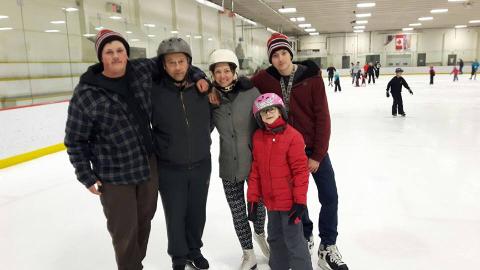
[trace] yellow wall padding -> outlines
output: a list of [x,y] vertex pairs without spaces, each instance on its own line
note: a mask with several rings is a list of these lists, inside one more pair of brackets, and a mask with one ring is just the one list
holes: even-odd
[[44,156],[50,154],[61,151],[66,149],[64,144],[60,143],[43,148],[39,149],[29,152],[14,156],[3,159],[0,159],[0,169],[6,168],[14,165]]

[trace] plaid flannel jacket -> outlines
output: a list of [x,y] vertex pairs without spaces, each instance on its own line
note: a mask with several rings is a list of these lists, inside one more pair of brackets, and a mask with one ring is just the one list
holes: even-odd
[[[96,85],[94,78],[96,73],[101,72],[103,68],[101,64],[97,64],[90,67],[88,71],[82,75],[81,79],[75,90],[69,105],[66,129],[65,143],[70,160],[74,167],[78,180],[88,188],[98,180],[114,184],[135,184],[148,180],[150,172],[145,148],[140,139],[139,127],[135,120],[134,115],[128,110],[127,105],[118,94]],[[150,91],[152,83],[152,74],[158,70],[154,60],[146,59],[128,61],[128,72],[130,87],[143,110],[151,117],[151,106]]]

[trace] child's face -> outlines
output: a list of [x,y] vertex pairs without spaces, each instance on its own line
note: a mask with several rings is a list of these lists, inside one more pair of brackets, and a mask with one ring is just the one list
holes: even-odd
[[269,107],[260,111],[260,115],[262,119],[263,122],[267,124],[271,124],[277,120],[280,116],[280,113],[277,107],[273,106],[274,107]]

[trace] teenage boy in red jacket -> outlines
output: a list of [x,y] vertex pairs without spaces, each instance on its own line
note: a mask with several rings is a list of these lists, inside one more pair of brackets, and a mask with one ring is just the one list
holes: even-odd
[[[287,36],[279,33],[273,33],[267,43],[269,60],[272,65],[265,70],[259,71],[251,80],[261,93],[272,92],[282,97],[288,114],[288,122],[303,135],[306,145],[306,153],[308,157],[308,167],[314,178],[318,191],[319,200],[322,206],[319,216],[319,229],[321,241],[318,253],[319,257],[318,265],[323,269],[344,270],[348,269],[347,265],[341,260],[341,256],[336,246],[338,215],[338,197],[334,173],[328,153],[328,149],[330,134],[330,117],[323,79],[318,74],[318,67],[306,66],[292,63],[293,50]],[[313,247],[313,239],[312,235],[313,225],[306,210],[302,220],[304,227],[304,235],[309,241],[309,248]]]
[[248,179],[248,192],[247,192],[249,220],[253,221],[257,220],[258,203],[262,200],[268,211],[268,242],[270,246],[270,252],[269,265],[272,270],[293,269],[312,270],[311,258],[306,241],[303,234],[301,218],[306,207],[309,172],[307,166],[307,158],[304,151],[305,144],[301,134],[286,122],[287,116],[282,99],[274,93],[267,93],[259,96],[254,102],[252,111],[258,124],[261,128],[256,130],[252,138],[253,150],[253,160]]

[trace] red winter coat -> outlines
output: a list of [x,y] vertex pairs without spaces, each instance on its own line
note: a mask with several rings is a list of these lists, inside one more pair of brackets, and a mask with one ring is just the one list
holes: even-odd
[[[294,80],[290,98],[290,108],[288,116],[288,123],[302,134],[306,144],[306,147],[312,150],[311,159],[321,162],[328,151],[331,128],[330,117],[324,83],[322,77],[318,75],[318,70],[309,66],[301,77]],[[280,82],[280,73],[272,66],[267,69],[261,71],[256,75],[251,78],[251,80],[261,93],[273,92],[283,98]]]
[[[305,145],[301,134],[288,124],[284,124],[285,129],[277,133],[262,129],[258,129],[253,136],[253,161],[248,179],[248,185],[247,198],[248,202],[258,202],[261,198],[269,211],[289,211],[294,203],[306,205],[308,185],[309,180],[308,161],[304,150]],[[285,123],[283,119],[280,120]]]

